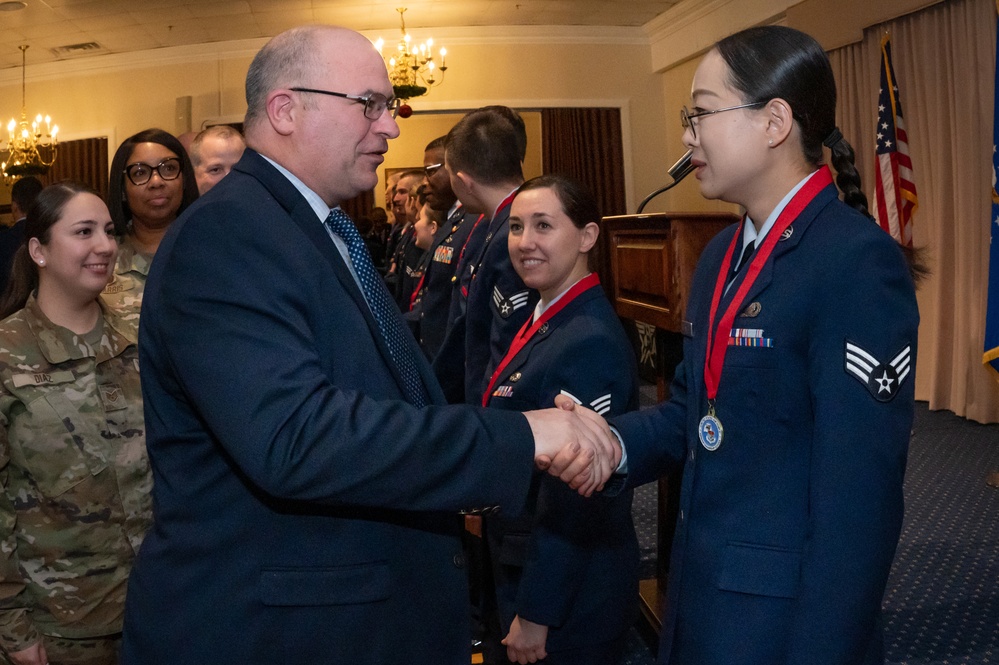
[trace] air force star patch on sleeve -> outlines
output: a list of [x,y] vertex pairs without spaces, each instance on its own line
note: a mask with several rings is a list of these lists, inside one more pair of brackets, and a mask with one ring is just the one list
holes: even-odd
[[882,362],[858,345],[847,341],[845,345],[845,370],[864,384],[875,399],[881,402],[888,402],[896,396],[902,383],[910,373],[911,365],[911,346],[907,345],[902,349],[888,362]]
[[493,303],[497,311],[503,319],[508,318],[516,310],[526,305],[531,293],[527,290],[514,294],[510,297],[506,297],[499,291],[498,287],[494,286],[493,297]]

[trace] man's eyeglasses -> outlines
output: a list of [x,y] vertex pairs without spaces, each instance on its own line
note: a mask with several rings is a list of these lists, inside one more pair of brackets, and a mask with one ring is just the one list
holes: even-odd
[[762,101],[758,102],[749,103],[708,111],[701,111],[693,113],[689,112],[685,106],[681,107],[680,114],[681,124],[684,129],[690,128],[693,136],[696,140],[696,128],[697,124],[694,120],[701,117],[737,109],[757,107],[765,105],[767,102]]
[[176,157],[171,157],[163,160],[158,164],[153,166],[140,162],[126,166],[124,172],[133,185],[140,186],[146,184],[151,179],[153,172],[157,173],[162,180],[167,181],[171,181],[176,179],[181,175],[182,167],[180,159]]
[[367,95],[360,96],[318,89],[299,87],[291,87],[293,91],[328,95],[362,103],[364,107],[364,115],[368,120],[377,121],[387,109],[391,114],[392,118],[396,118],[401,102],[399,98],[394,97],[388,98],[379,93],[371,93]]
[[443,163],[438,163],[430,165],[426,165],[423,170],[427,178],[431,178],[442,166],[443,168]]

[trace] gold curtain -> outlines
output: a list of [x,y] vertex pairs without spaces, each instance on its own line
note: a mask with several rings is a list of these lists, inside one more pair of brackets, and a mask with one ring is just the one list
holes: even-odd
[[604,216],[626,214],[623,156],[623,142],[619,108],[547,108],[541,110],[542,130],[542,164],[544,173],[560,173],[574,177],[589,188],[595,196],[601,212]]
[[982,365],[990,234],[993,97],[996,30],[996,6],[994,0],[952,0],[868,29],[862,42],[832,51],[830,56],[839,87],[838,121],[844,134],[857,151],[857,162],[869,199],[874,191],[874,138],[879,75],[880,40],[886,29],[891,35],[893,62],[897,75],[919,200],[913,228],[914,244],[926,249],[933,273],[918,291],[921,319],[916,377],[916,398],[928,401],[930,409],[946,409],[979,422],[999,422],[999,386]]

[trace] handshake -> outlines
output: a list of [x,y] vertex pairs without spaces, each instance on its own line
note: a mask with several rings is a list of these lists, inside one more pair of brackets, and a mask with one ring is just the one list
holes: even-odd
[[602,490],[606,482],[619,466],[622,455],[620,443],[603,418],[591,410],[578,406],[566,396],[560,394],[555,401],[556,408],[532,411],[525,413],[533,433],[535,442],[535,461],[538,468],[558,477],[584,496],[589,496],[595,491]]

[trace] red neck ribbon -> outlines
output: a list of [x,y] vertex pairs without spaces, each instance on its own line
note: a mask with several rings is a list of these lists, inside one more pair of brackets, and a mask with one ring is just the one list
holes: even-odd
[[710,327],[715,320],[718,308],[725,289],[734,252],[742,237],[742,232],[736,231],[725,255],[717,277],[711,305],[704,371],[704,379],[709,402],[713,402],[717,394],[725,355],[728,348],[728,337],[737,313],[741,308],[747,295],[783,233],[821,190],[833,183],[831,172],[823,165],[804,185],[787,204],[766,236],[761,247],[753,254],[747,273],[735,295],[715,328]]
[[571,287],[568,291],[553,304],[549,306],[533,324],[530,318],[525,323],[515,337],[510,348],[492,375],[487,388],[482,397],[482,406],[487,406],[496,383],[507,366],[516,356],[543,325],[581,294],[590,289],[598,286],[600,282],[597,273],[590,273]]

